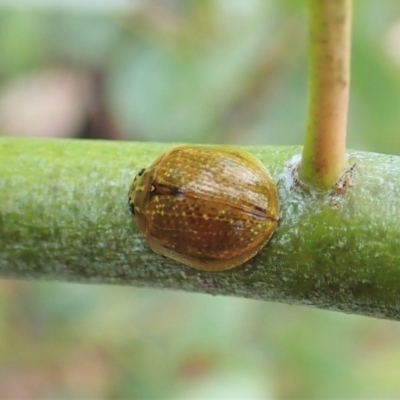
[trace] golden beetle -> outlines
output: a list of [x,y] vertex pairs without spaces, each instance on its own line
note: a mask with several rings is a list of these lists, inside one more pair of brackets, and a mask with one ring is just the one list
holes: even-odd
[[155,252],[197,269],[208,271],[221,271],[233,268],[255,256],[270,239],[276,228],[279,217],[279,200],[275,183],[266,168],[256,157],[245,151],[231,147],[180,146],[172,149],[161,156],[148,168],[141,170],[136,176],[129,190],[129,203],[130,209],[137,219],[140,231],[144,234],[151,249]]

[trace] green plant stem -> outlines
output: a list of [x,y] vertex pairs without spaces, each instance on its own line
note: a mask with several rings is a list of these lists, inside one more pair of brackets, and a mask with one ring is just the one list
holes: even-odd
[[172,145],[148,143],[59,140],[0,139],[0,277],[9,278],[142,286],[173,289],[252,298],[306,305],[346,312],[400,320],[400,248],[398,244],[400,229],[400,157],[351,151],[349,159],[354,166],[354,185],[342,194],[301,191],[292,178],[296,176],[296,158],[300,159],[301,147],[273,147],[247,148],[266,164],[277,182],[282,208],[279,226],[270,243],[252,260],[239,268],[219,273],[200,272],[154,254],[148,248],[128,210],[128,189],[134,176],[140,168],[147,166]]
[[300,174],[302,180],[316,187],[323,188],[330,188],[336,182],[343,172],[345,167],[346,133],[350,75],[351,6],[351,0],[310,0],[309,4],[310,16],[310,43],[309,76],[310,89],[308,122]]

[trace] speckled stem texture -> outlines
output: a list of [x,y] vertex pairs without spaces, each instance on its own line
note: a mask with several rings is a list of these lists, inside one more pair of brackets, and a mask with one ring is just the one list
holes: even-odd
[[400,320],[400,157],[351,151],[348,156],[349,174],[338,188],[329,192],[316,192],[297,185],[297,168],[301,152],[300,147],[272,147],[246,148],[267,166],[277,183],[281,202],[280,224],[270,243],[252,260],[233,270],[216,273],[200,272],[154,254],[148,248],[128,210],[128,190],[134,175],[172,145],[148,143],[60,140],[30,140],[1,138],[0,143],[0,277],[7,278],[117,284],[163,288],[236,296],[312,306],[345,312]]
[[309,102],[308,123],[300,175],[303,180],[317,187],[328,188],[332,186],[341,175],[345,166],[346,137],[348,105],[350,78],[350,53],[352,0],[309,0],[310,39],[309,60],[309,83],[310,89]]

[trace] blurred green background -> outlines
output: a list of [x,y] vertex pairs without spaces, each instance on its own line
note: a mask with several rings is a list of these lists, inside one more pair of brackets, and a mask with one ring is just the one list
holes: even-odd
[[[143,141],[255,144],[301,144],[306,123],[307,101],[307,2],[299,0],[169,0],[0,0],[0,131],[1,135],[119,139]],[[400,323],[250,300],[133,288],[52,283],[30,283],[4,280],[0,282],[0,399],[18,398],[53,399],[106,399],[118,397],[133,399],[171,398],[182,399],[376,399],[400,397]],[[364,0],[355,2],[353,40],[351,103],[349,115],[349,148],[398,154],[400,149],[400,2],[393,0]]]

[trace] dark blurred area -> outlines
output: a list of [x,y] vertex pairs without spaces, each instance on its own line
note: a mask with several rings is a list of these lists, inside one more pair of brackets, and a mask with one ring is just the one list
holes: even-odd
[[[291,145],[302,143],[307,113],[307,2],[296,0],[158,0],[0,0],[0,135],[175,142]],[[0,282],[0,399],[103,399],[116,398],[139,399],[165,398],[184,399],[371,399],[400,397],[400,323],[291,306],[231,298],[144,289],[52,283],[30,283],[4,280]],[[349,147],[362,150],[400,154],[400,2],[393,0],[355,0],[353,38],[351,103],[349,114]]]

